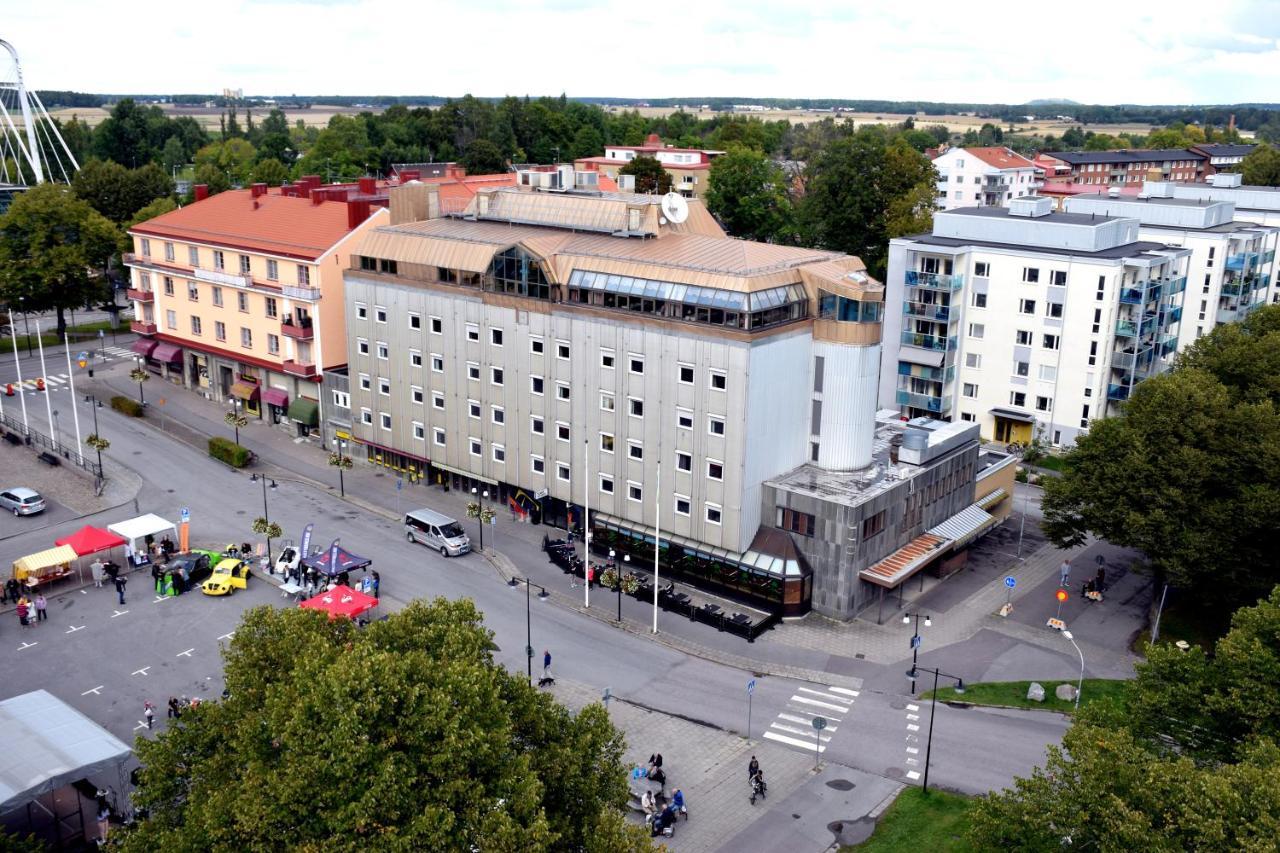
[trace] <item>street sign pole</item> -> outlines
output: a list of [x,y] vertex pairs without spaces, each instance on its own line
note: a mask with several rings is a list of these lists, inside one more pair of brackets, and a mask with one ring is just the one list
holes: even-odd
[[748,704],[748,720],[746,732],[748,741],[750,741],[752,729],[752,704],[754,688],[756,683],[755,679],[751,679],[747,684]]
[[812,725],[815,731],[815,771],[819,769],[819,760],[821,749],[821,733],[825,728],[827,724],[827,720],[821,716],[815,716],[812,721]]

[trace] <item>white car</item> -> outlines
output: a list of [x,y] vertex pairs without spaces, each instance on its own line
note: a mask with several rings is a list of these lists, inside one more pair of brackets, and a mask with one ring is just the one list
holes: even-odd
[[282,550],[277,558],[275,565],[275,573],[278,575],[286,575],[290,572],[298,567],[301,556],[298,548],[291,546],[286,546]]
[[30,515],[42,512],[46,509],[45,501],[41,495],[32,489],[24,487],[16,487],[0,491],[0,508],[10,510],[16,516]]

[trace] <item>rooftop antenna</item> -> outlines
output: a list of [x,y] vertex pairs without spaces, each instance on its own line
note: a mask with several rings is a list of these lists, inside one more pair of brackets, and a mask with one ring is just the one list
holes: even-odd
[[[0,45],[8,54],[7,60],[0,53],[0,182],[24,187],[58,179],[68,182],[79,166],[36,92],[26,90],[16,49],[8,41],[0,40]],[[8,159],[15,161],[14,175],[9,174]],[[15,121],[15,112],[20,116],[20,123]]]

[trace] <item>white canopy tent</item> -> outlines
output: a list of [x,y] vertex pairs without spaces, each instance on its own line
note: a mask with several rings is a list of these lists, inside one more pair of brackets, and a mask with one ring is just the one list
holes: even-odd
[[5,732],[6,746],[0,753],[0,815],[11,811],[44,794],[83,778],[109,770],[122,768],[131,758],[132,750],[120,740],[77,710],[43,689],[0,701],[0,731]]
[[177,528],[173,523],[157,515],[149,513],[135,518],[109,525],[108,530],[127,540],[126,545],[126,553],[132,558],[136,555],[140,557],[147,554],[146,539],[149,535],[154,538],[167,534],[177,541]]

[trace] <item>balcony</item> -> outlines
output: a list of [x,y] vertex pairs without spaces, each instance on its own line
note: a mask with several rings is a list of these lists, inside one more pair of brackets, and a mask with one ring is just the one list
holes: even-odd
[[1171,296],[1185,291],[1187,282],[1187,276],[1182,276],[1171,278],[1166,280],[1168,283],[1167,295]]
[[898,376],[910,376],[935,382],[950,383],[955,379],[955,366],[941,367],[932,367],[899,361],[898,366]]
[[246,274],[234,274],[221,270],[194,269],[193,277],[198,280],[211,283],[249,289],[253,284],[252,277]]
[[1243,288],[1241,281],[1224,281],[1221,287],[1221,294],[1225,296],[1239,296]]
[[941,413],[949,411],[952,403],[946,398],[921,394],[899,389],[896,394],[896,400],[899,405],[920,409],[935,413]]
[[1178,337],[1175,335],[1164,335],[1159,342],[1159,353],[1161,357],[1167,356],[1177,350]]
[[286,337],[300,341],[309,341],[314,339],[314,331],[313,326],[309,321],[305,324],[297,324],[286,319],[281,325],[281,334]]
[[909,317],[935,322],[946,323],[950,322],[950,311],[949,306],[917,302],[903,302],[903,314]]
[[909,287],[917,287],[948,292],[952,292],[962,289],[964,282],[964,276],[959,274],[951,275],[912,271],[907,271],[905,275],[905,284]]
[[1161,315],[1161,326],[1166,327],[1176,322],[1180,321],[1182,314],[1182,306],[1163,309]]
[[152,322],[144,322],[135,320],[130,323],[131,331],[137,334],[144,335],[154,335],[157,331],[157,325]]
[[1143,289],[1133,288],[1123,288],[1120,294],[1120,301],[1122,304],[1141,305],[1146,301]]
[[923,334],[904,331],[901,336],[901,341],[903,345],[916,347],[928,350],[943,352],[956,349],[957,341],[956,337]]
[[154,303],[154,292],[149,289],[138,289],[130,288],[125,291],[128,299],[141,303]]
[[301,286],[283,285],[281,288],[282,295],[291,299],[307,301],[315,301],[321,299],[321,293],[320,289],[307,286]]
[[1119,337],[1136,337],[1138,333],[1136,325],[1129,321],[1125,320],[1121,320],[1116,322],[1115,334]]
[[290,360],[282,362],[282,369],[285,374],[302,378],[309,379],[315,378],[318,374],[315,364],[311,363],[302,363]]
[[1225,269],[1233,271],[1241,271],[1248,265],[1258,260],[1259,254],[1255,252],[1242,252],[1228,257],[1225,264]]
[[1272,262],[1275,257],[1275,250],[1268,250],[1262,254],[1259,260],[1259,263],[1264,265]]
[[1217,308],[1215,317],[1216,323],[1221,324],[1236,322],[1239,318],[1239,311],[1238,307]]
[[1122,401],[1127,400],[1130,394],[1131,387],[1127,385],[1112,384],[1108,386],[1107,399],[1115,401]]

